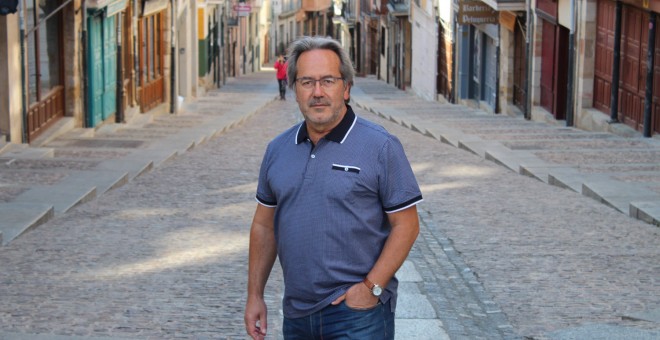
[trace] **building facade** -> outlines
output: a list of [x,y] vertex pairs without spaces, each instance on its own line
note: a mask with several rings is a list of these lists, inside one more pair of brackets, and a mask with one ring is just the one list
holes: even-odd
[[236,2],[226,0],[20,0],[17,12],[0,15],[0,99],[0,139],[5,143],[40,145],[62,133],[75,128],[95,129],[107,122],[122,123],[141,113],[178,113],[185,103],[202,95],[209,89],[223,85],[227,78],[258,71],[265,55],[261,47],[266,31],[261,0],[247,2],[247,11]]

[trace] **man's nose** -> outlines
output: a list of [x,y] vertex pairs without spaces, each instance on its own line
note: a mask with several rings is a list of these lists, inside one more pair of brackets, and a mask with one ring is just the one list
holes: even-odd
[[323,96],[324,94],[323,89],[321,85],[321,81],[319,80],[320,81],[315,81],[313,91],[313,95],[316,97]]

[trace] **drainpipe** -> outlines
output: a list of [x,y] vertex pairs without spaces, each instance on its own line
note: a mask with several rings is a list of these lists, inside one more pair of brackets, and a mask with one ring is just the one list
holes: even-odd
[[171,80],[171,86],[170,90],[171,100],[171,114],[175,114],[177,111],[176,78],[175,74],[176,70],[176,24],[177,20],[176,5],[177,0],[173,0],[171,12],[172,12],[171,33],[171,70],[170,74]]
[[655,25],[656,17],[656,12],[650,12],[649,25],[648,45],[647,54],[647,63],[646,86],[644,108],[644,120],[643,135],[648,138],[651,137],[651,121],[653,94],[654,59],[655,53],[655,41],[656,29]]
[[575,15],[575,0],[571,0],[570,7],[570,14],[571,26],[569,34],[568,66],[567,92],[566,115],[566,126],[574,126],[574,105],[575,95],[574,91],[575,75],[574,76],[575,68],[575,32],[576,28]]
[[496,63],[495,96],[495,114],[501,114],[500,101],[499,91],[500,83],[500,64],[501,60],[500,55],[501,51],[500,47],[501,37],[500,30],[498,27],[498,39],[496,49]]
[[22,131],[22,143],[28,143],[27,109],[27,105],[28,100],[27,95],[26,68],[25,33],[25,19],[27,16],[27,11],[26,6],[24,1],[21,3],[23,8],[19,12],[20,34],[20,44],[21,66],[21,87],[22,93],[21,97],[22,103],[22,122],[23,126]]
[[139,49],[138,44],[139,9],[139,1],[135,0],[133,3],[133,17],[131,18],[132,22],[132,27],[133,43],[132,49],[133,63],[131,73],[132,71],[132,81],[133,85],[131,89],[133,99],[133,103],[139,107],[142,107],[137,99],[137,87],[138,77],[140,76],[139,69]]
[[531,90],[531,74],[533,62],[533,47],[532,40],[534,33],[534,24],[533,15],[531,7],[531,1],[527,1],[527,26],[525,40],[526,38],[526,51],[527,61],[526,65],[525,90],[524,119],[530,120],[531,118],[532,105]]
[[89,113],[89,85],[88,68],[87,51],[88,47],[87,32],[87,4],[85,0],[83,0],[82,7],[82,29],[81,38],[82,42],[81,46],[82,54],[82,63],[83,85],[83,111],[85,116],[83,120],[83,127],[89,127],[89,121],[88,117]]
[[454,16],[454,20],[451,49],[452,48],[451,60],[452,66],[451,92],[450,97],[451,95],[450,103],[457,104],[457,89],[456,91],[457,83],[457,57],[457,44],[459,27],[458,22]]
[[615,123],[619,123],[618,116],[618,102],[619,98],[618,94],[619,90],[620,68],[621,35],[621,27],[622,3],[618,0],[616,3],[615,23],[614,44],[612,74],[610,109],[610,119],[608,123],[612,124]]
[[124,94],[123,83],[122,41],[122,22],[123,22],[121,13],[116,13],[117,19],[117,62],[117,96],[116,100],[117,110],[115,117],[115,123],[125,123],[123,101]]

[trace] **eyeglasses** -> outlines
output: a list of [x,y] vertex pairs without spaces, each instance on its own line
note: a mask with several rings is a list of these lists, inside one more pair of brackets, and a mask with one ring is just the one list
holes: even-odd
[[337,77],[327,76],[329,77],[324,77],[320,79],[315,79],[306,77],[294,79],[303,89],[307,90],[311,90],[316,86],[316,82],[319,82],[322,88],[327,89],[331,89],[336,85],[339,80],[345,80],[341,77]]

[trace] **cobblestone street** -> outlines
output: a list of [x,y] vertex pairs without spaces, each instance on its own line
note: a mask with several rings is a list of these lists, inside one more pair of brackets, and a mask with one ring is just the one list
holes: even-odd
[[[286,101],[273,101],[247,120],[144,174],[21,235],[0,249],[0,334],[46,334],[87,338],[138,339],[246,339],[243,325],[249,228],[256,203],[254,199],[259,166],[267,141],[302,118],[290,91]],[[512,172],[508,168],[355,106],[356,114],[381,124],[401,139],[426,199],[420,204],[421,232],[408,260],[421,277],[413,285],[429,302],[449,339],[568,339],[593,325],[631,339],[660,339],[660,322],[643,320],[634,315],[660,309],[660,229],[578,193]],[[282,291],[280,268],[276,265],[267,289],[270,339],[276,339],[280,331],[279,307]],[[205,109],[222,104],[207,97]]]
[[[254,197],[259,166],[267,141],[297,120],[293,106],[276,102],[244,125],[206,143],[127,185],[23,235],[9,246],[0,249],[1,284],[0,329],[9,332],[138,338],[244,339],[243,313],[247,275],[247,254],[249,226],[256,204]],[[277,267],[267,293],[272,312],[271,333],[278,334],[277,313],[281,291]]]

